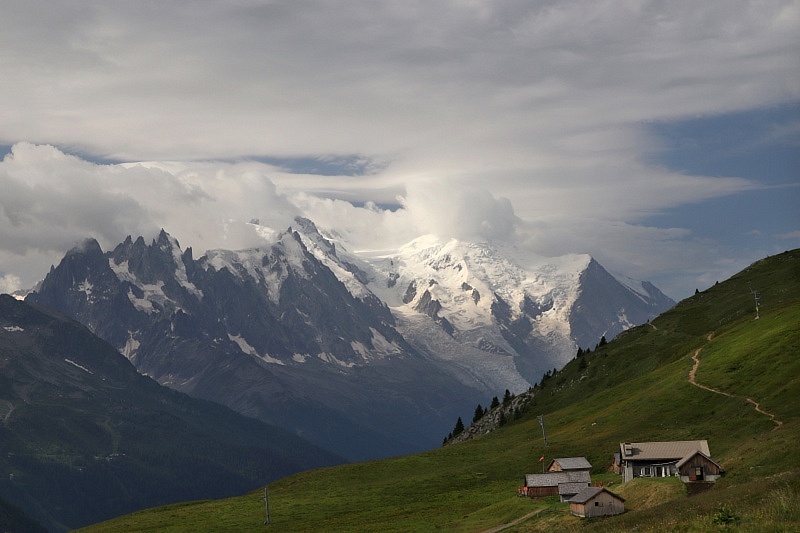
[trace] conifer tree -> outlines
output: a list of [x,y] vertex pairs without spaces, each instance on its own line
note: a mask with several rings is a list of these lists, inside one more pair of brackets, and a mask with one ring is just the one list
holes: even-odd
[[462,420],[461,417],[458,417],[456,424],[452,433],[454,438],[460,434],[464,431],[464,425]]
[[493,409],[499,406],[500,404],[499,400],[497,396],[494,396],[490,405],[490,409]]
[[472,421],[474,423],[481,419],[483,417],[484,411],[483,407],[479,404],[478,404],[474,412],[473,418]]
[[503,400],[503,405],[508,405],[512,399],[512,396],[509,390],[507,389],[506,388]]

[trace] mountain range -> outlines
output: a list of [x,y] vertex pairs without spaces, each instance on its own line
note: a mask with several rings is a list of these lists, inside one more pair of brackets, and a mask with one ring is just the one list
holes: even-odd
[[55,309],[81,322],[127,357],[139,372],[160,383],[193,396],[221,403],[239,412],[285,428],[315,444],[353,461],[420,451],[436,445],[457,416],[506,389],[516,392],[527,390],[545,374],[573,359],[578,347],[594,347],[603,336],[609,340],[631,326],[644,323],[675,304],[651,284],[611,275],[589,255],[541,258],[504,243],[469,242],[426,235],[392,251],[353,251],[337,233],[322,233],[311,220],[297,218],[296,225],[280,232],[252,224],[265,237],[264,246],[246,250],[211,250],[196,258],[164,230],[150,243],[130,237],[108,252],[91,238],[68,252],[25,300]]
[[[421,453],[300,473],[270,484],[271,511],[270,532],[321,531],[331,532],[416,531],[653,531],[800,531],[800,360],[800,249],[762,259],[730,278],[698,292],[657,317],[576,358],[532,388],[489,410],[465,431],[476,430],[466,442],[456,442]],[[196,502],[144,511],[86,529],[105,533],[150,530],[248,530],[260,527],[264,508],[256,508],[259,491],[222,501]],[[624,483],[613,458],[624,442],[666,442],[706,440],[712,457],[727,473],[714,483],[683,481],[678,477],[640,477]],[[521,498],[518,491],[528,474],[542,472],[554,459],[582,457],[591,464],[591,482],[624,498],[624,514],[584,519],[570,514],[571,505],[555,497]]]

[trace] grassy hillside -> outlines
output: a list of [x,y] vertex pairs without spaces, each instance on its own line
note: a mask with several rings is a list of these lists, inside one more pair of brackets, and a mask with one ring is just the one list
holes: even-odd
[[[264,529],[265,505],[258,492],[226,500],[188,503],[144,511],[87,529],[91,531],[188,530],[345,531],[479,531],[514,523],[503,531],[569,531],[574,530],[705,531],[718,529],[717,523],[736,523],[742,531],[791,531],[800,530],[800,326],[800,249],[760,261],[736,276],[686,300],[667,313],[574,361],[532,391],[525,412],[497,431],[467,442],[417,455],[306,472],[269,485],[271,524]],[[711,491],[689,497],[678,479],[640,479],[621,486],[619,476],[606,471],[620,441],[708,439],[713,457],[728,473]],[[540,471],[539,457],[584,455],[594,464],[593,476],[627,499],[625,515],[588,522],[568,515],[568,506],[551,499],[532,500],[515,496],[524,474]],[[694,354],[699,361],[696,382],[717,391],[713,392],[689,383]],[[536,415],[546,418],[549,446],[544,448]],[[761,295],[760,319],[756,320],[752,289]],[[767,414],[755,411],[753,401]]]

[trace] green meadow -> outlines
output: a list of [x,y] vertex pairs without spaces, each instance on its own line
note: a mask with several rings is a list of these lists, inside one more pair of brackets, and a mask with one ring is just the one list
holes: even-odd
[[[265,525],[264,487],[232,499],[184,503],[146,510],[87,528],[81,531],[241,531],[289,532],[308,531],[456,531],[661,531],[800,531],[800,250],[794,250],[759,261],[737,275],[687,299],[663,315],[574,360],[526,394],[528,402],[504,427],[475,439],[414,455],[304,472],[269,485],[270,524]],[[621,441],[708,440],[712,456],[727,472],[711,490],[692,496],[678,479],[638,479],[623,485],[609,467]],[[569,505],[554,498],[530,499],[516,496],[525,473],[541,472],[540,456],[547,457],[585,456],[593,465],[592,477],[626,499],[626,514],[590,520],[569,516]],[[700,388],[688,381],[695,353],[699,361],[695,381],[715,391]],[[549,445],[545,447],[537,415],[544,415]],[[757,320],[753,290],[761,296]],[[475,406],[464,406],[465,420]]]

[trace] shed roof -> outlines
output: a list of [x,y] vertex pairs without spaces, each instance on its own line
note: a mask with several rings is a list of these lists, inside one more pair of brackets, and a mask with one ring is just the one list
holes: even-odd
[[587,487],[568,500],[571,503],[585,504],[600,493],[605,491],[612,496],[623,502],[626,500],[618,495],[608,490],[604,487]]
[[700,455],[708,461],[712,463],[721,469],[723,468],[708,456],[700,451],[696,451],[688,454],[679,461],[675,466],[679,468],[687,462],[697,455]]
[[559,483],[558,488],[559,495],[574,495],[580,493],[583,489],[588,488],[587,482],[571,482],[567,483]]
[[620,443],[620,451],[624,460],[679,460],[696,451],[701,451],[705,456],[710,456],[708,444],[706,440],[697,440],[695,441],[648,442],[638,442]]
[[568,457],[564,458],[556,458],[551,461],[550,466],[552,466],[555,462],[559,465],[562,470],[568,470],[591,469],[592,466],[585,457]]
[[550,472],[542,474],[526,474],[525,477],[526,486],[531,487],[554,487],[564,483],[585,483],[587,484],[591,482],[590,473],[587,471],[563,471],[559,472]]

